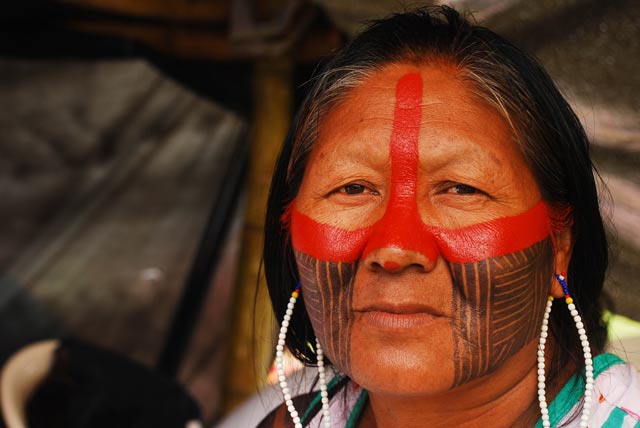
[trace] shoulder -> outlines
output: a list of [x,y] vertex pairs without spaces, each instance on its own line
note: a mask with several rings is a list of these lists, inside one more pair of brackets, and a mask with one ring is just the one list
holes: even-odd
[[612,365],[597,376],[594,383],[592,408],[589,426],[624,428],[632,428],[640,426],[640,375],[634,366],[625,363]]
[[[335,376],[327,385],[329,396],[329,409],[333,426],[344,426],[351,417],[354,409],[361,409],[362,405],[357,404],[366,402],[367,395],[362,388],[350,382],[349,378],[342,376]],[[319,391],[314,391],[309,393],[294,397],[293,404],[301,418],[304,426],[317,428],[323,426],[325,421],[323,416],[321,395]],[[277,408],[267,415],[258,426],[258,428],[294,428],[294,423],[285,404],[280,404]]]
[[[216,425],[215,428],[252,428],[258,426],[279,426],[277,425],[264,425],[270,416],[276,416],[276,411],[283,401],[283,397],[282,392],[278,384],[269,384],[263,388],[235,409]],[[293,396],[303,396],[312,391],[315,385],[315,381],[316,371],[312,368],[304,368],[292,374],[287,379]],[[284,406],[283,409],[285,417],[285,421],[290,418]],[[307,409],[296,405],[296,408],[304,410]]]
[[640,375],[635,367],[629,364],[617,364],[612,366],[602,373],[597,377],[594,385],[596,402],[595,406],[617,407],[631,411],[640,419],[640,387]]
[[[286,404],[282,403],[272,411],[258,424],[257,428],[294,428],[294,423],[288,411]],[[298,396],[293,398],[293,402],[296,409],[307,409],[311,404],[316,393],[314,392]]]
[[[569,380],[555,398],[549,407],[549,414],[552,426],[561,426],[567,428],[579,428],[584,405],[589,406],[590,414],[588,421],[588,427],[627,428],[640,428],[640,375],[636,369],[613,354],[599,354],[593,360],[594,382],[591,402],[587,404],[584,400],[584,379],[582,375],[576,374]],[[540,419],[535,427],[543,427]]]

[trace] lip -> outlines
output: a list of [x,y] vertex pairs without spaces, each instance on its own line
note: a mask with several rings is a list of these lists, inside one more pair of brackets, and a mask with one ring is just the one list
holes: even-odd
[[433,308],[428,306],[413,303],[409,304],[396,304],[383,302],[381,303],[368,305],[356,311],[360,316],[361,320],[366,324],[377,329],[384,330],[391,330],[395,331],[410,330],[426,326],[443,317],[441,313]]

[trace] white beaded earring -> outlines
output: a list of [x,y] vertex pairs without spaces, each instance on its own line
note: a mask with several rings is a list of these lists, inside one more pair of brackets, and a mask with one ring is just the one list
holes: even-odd
[[[580,339],[583,350],[585,362],[585,375],[586,379],[585,383],[584,400],[582,414],[579,427],[587,427],[587,423],[590,415],[590,409],[592,401],[593,385],[593,364],[591,351],[585,328],[580,316],[570,295],[566,281],[566,273],[561,274],[555,274],[555,277],[562,287],[565,295],[565,301],[572,317],[573,317]],[[545,355],[545,347],[548,334],[548,324],[554,297],[550,295],[548,298],[542,324],[538,350],[538,395],[543,427],[550,427],[550,422],[546,400]]]
[[[280,386],[284,397],[284,401],[290,415],[294,423],[295,428],[303,428],[301,418],[293,404],[291,392],[286,381],[286,377],[284,367],[284,351],[287,331],[296,301],[301,291],[301,285],[298,283],[289,300],[285,314],[281,326],[276,349],[276,367]],[[331,428],[328,391],[326,381],[326,376],[323,351],[317,338],[315,340],[318,371],[324,426],[326,428]]]

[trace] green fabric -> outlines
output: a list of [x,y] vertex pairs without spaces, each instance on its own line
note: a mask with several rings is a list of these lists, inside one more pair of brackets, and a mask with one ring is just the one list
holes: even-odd
[[348,420],[345,428],[354,428],[366,404],[366,402],[368,397],[368,392],[364,388],[353,408]]
[[602,426],[601,428],[622,428],[624,419],[627,414],[625,411],[617,407],[616,406],[610,414],[608,418]]
[[640,428],[640,421],[638,421],[634,426],[634,428]]
[[[584,386],[584,378],[576,373],[572,376],[549,406],[549,417],[551,427],[556,427],[560,422],[580,400],[583,394]],[[623,360],[612,354],[605,353],[593,357],[594,379],[600,374],[612,366],[618,364],[624,364]],[[542,428],[542,419],[538,421],[533,428]]]
[[[321,395],[322,394],[318,393],[307,408],[305,412],[301,418],[301,424],[304,426],[311,422],[306,419],[311,418],[316,414],[311,415],[313,410],[321,401]],[[327,385],[327,390],[330,391],[342,380],[343,376],[334,376],[331,380]]]

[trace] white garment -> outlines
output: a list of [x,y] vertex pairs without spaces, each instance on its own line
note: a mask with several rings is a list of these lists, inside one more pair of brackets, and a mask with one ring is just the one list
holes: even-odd
[[[588,428],[640,428],[640,375],[634,367],[628,364],[615,364],[598,375],[595,380],[591,416],[588,422]],[[565,416],[558,427],[575,428],[579,427],[581,412],[578,402]],[[567,424],[563,425],[564,420],[575,414],[575,418]]]

